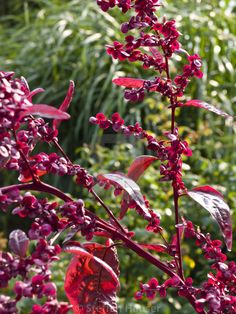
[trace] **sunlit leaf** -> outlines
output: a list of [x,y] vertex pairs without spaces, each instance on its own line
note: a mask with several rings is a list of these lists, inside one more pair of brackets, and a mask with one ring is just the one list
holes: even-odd
[[209,186],[203,186],[199,187],[193,189],[187,193],[191,198],[197,202],[203,207],[210,212],[211,216],[216,220],[219,225],[221,230],[227,247],[230,252],[232,245],[232,225],[230,213],[230,208],[224,200],[222,194],[213,188]]
[[27,99],[31,101],[32,97],[39,93],[41,93],[45,91],[43,88],[37,88],[35,89],[28,93],[30,94],[27,95]]
[[98,176],[98,180],[107,180],[112,184],[118,185],[121,188],[127,193],[132,200],[134,200],[140,209],[139,214],[140,214],[146,219],[152,218],[147,207],[145,203],[145,201],[140,191],[140,189],[136,182],[131,179],[123,174],[115,173],[110,173],[108,174],[100,175]]
[[226,118],[232,118],[232,116],[225,112],[219,109],[218,109],[212,105],[208,103],[201,100],[195,99],[196,100],[192,100],[188,101],[181,106],[182,107],[192,106],[195,107],[202,108],[215,113],[222,116]]
[[116,293],[119,288],[119,282],[118,278],[119,274],[119,264],[115,247],[106,246],[96,243],[86,243],[82,245],[76,244],[73,241],[72,245],[68,244],[64,249],[65,251],[73,254],[74,256],[67,270],[65,281],[65,291],[70,302],[73,306],[73,310],[75,314],[88,314],[86,313],[95,314],[113,314],[117,313]]
[[154,156],[142,155],[135,158],[135,159],[130,166],[128,170],[128,177],[135,181],[137,181],[139,178],[143,173],[154,161],[158,160],[158,158]]
[[[66,112],[68,109],[72,100],[74,92],[75,86],[74,82],[71,79],[69,86],[66,97],[65,98],[62,104],[60,105],[59,110],[63,111],[61,112]],[[53,128],[56,129],[58,128],[61,122],[61,120],[57,119],[56,118],[53,122]]]
[[[139,178],[143,173],[154,161],[158,159],[157,157],[151,156],[143,155],[135,158],[135,159],[130,166],[128,170],[128,177],[135,181],[137,181]],[[122,219],[126,213],[128,209],[128,204],[129,198],[127,194],[128,193],[124,193],[121,205],[121,210],[119,218]]]
[[143,87],[144,80],[140,79],[124,77],[119,77],[121,78],[116,78],[112,80],[113,83],[119,86],[123,86],[127,88],[139,88]]
[[63,120],[71,118],[69,114],[58,109],[54,107],[43,104],[33,104],[35,105],[28,107],[23,113],[22,111],[21,117],[23,117],[27,115],[38,115],[38,116],[46,118]]
[[163,244],[140,244],[143,248],[147,248],[148,250],[152,250],[158,252],[158,253],[163,252],[167,252],[167,246]]
[[[18,178],[18,179],[20,182],[24,182],[24,183],[32,181],[33,179],[30,172],[28,171],[29,172],[24,172],[24,174],[20,174]],[[38,168],[35,172],[35,176],[38,177],[44,176],[46,173],[47,175],[47,171],[43,170],[38,170]]]

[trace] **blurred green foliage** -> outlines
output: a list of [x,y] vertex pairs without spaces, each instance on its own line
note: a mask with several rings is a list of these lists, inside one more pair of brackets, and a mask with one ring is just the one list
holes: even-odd
[[[116,10],[110,15],[100,11],[94,0],[72,0],[68,1],[52,0],[25,1],[21,0],[0,1],[0,62],[2,70],[14,70],[17,76],[26,76],[32,89],[39,86],[45,88],[45,92],[34,99],[38,102],[58,106],[66,93],[70,78],[76,82],[75,96],[70,109],[71,120],[62,123],[59,137],[67,154],[95,175],[112,171],[126,172],[135,156],[146,153],[143,145],[132,140],[126,143],[126,139],[108,132],[104,134],[88,123],[89,116],[102,110],[106,115],[118,110],[128,124],[138,120],[147,129],[161,136],[162,132],[170,127],[169,114],[165,100],[157,95],[149,95],[143,102],[134,105],[124,102],[121,88],[113,87],[111,81],[114,76],[149,77],[155,75],[149,71],[145,71],[137,64],[118,63],[105,54],[105,45],[115,40],[121,40],[125,37],[120,33],[119,26],[124,17]],[[203,80],[194,80],[188,88],[186,97],[202,99],[235,116],[236,90],[236,48],[236,26],[235,21],[236,5],[233,0],[212,1],[208,0],[174,1],[165,1],[160,16],[176,19],[182,35],[181,41],[185,50],[202,55],[204,76]],[[178,112],[178,121],[180,132],[189,141],[194,153],[192,157],[185,160],[184,171],[186,186],[190,188],[197,185],[211,184],[224,194],[232,209],[236,208],[236,126],[212,113],[194,108],[185,108]],[[139,281],[146,281],[153,276],[161,278],[162,274],[135,255],[123,248],[119,248],[121,264],[121,291],[119,297],[120,313],[157,313],[166,314],[179,312],[189,314],[192,309],[173,293],[167,300],[156,299],[152,302],[135,302],[133,295],[137,289]],[[143,193],[148,196],[151,206],[162,214],[162,225],[167,230],[166,237],[170,240],[173,233],[173,224],[171,195],[169,183],[158,183],[158,161],[144,175],[139,181]],[[185,273],[199,283],[203,280],[208,269],[208,265],[193,242],[185,240],[183,246]],[[181,214],[190,219],[206,232],[211,232],[215,237],[219,238],[219,229],[206,212],[188,199],[181,199]],[[85,191],[75,186],[73,180],[52,177],[48,179],[65,191],[77,197],[83,197],[88,208],[106,217],[103,211]],[[145,224],[132,209],[124,219],[124,224],[136,232],[137,239],[142,242],[160,242],[159,238],[144,231]],[[63,284],[64,271],[71,257],[66,255],[62,260],[54,265],[53,273],[61,299],[65,299]],[[98,188],[99,194],[117,215],[119,211],[119,200],[114,198],[111,191],[104,191]],[[1,223],[6,235],[17,226],[22,227],[22,220],[18,219],[10,220],[1,214]],[[172,74],[178,72],[184,62],[184,57],[177,56],[171,64]],[[7,174],[0,179],[2,184],[14,183],[15,176]],[[236,239],[234,234],[234,249],[230,255],[231,260],[236,251]],[[20,305],[23,313],[27,306],[26,301]],[[235,210],[233,216],[235,222],[236,215]],[[1,235],[1,242],[6,243]]]

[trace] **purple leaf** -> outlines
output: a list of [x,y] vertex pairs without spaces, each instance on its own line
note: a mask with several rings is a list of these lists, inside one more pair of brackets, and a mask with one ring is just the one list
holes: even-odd
[[132,200],[134,200],[141,210],[140,215],[142,211],[142,216],[146,219],[151,219],[151,216],[147,207],[145,203],[145,201],[140,191],[140,189],[138,185],[134,181],[123,174],[114,173],[110,173],[108,174],[100,175],[98,176],[98,180],[108,180],[111,184],[116,185],[117,185],[125,191],[129,196]]
[[26,235],[22,230],[17,229],[17,230],[12,231],[9,236],[9,245],[12,252],[21,257],[25,257],[29,244],[29,239]]
[[203,101],[196,99],[194,100],[192,100],[188,101],[180,107],[192,106],[205,109],[209,111],[213,112],[226,118],[230,118],[234,117],[230,115],[221,110],[214,107],[214,106],[207,103]]
[[23,117],[27,115],[38,115],[42,117],[53,119],[61,119],[59,120],[69,119],[70,117],[70,115],[54,107],[43,104],[34,104],[34,105],[27,108],[26,111],[22,112],[21,117]]
[[[59,110],[66,112],[68,109],[72,100],[74,92],[75,86],[74,81],[71,80],[69,86],[66,97],[65,98],[61,105],[60,104]],[[59,126],[61,122],[62,121],[58,119],[56,120],[57,119],[53,120],[53,130],[58,129]]]
[[191,198],[197,202],[203,207],[210,212],[211,215],[218,223],[222,233],[228,250],[230,251],[232,247],[232,225],[230,213],[230,208],[224,200],[222,194],[213,188],[209,186],[198,187],[193,189],[187,193]]
[[89,313],[94,314],[98,313],[97,310],[99,307],[99,313],[104,314],[113,314],[117,313],[116,296],[116,292],[119,288],[119,262],[117,256],[116,249],[113,247],[106,246],[96,243],[85,243],[81,245],[72,241],[72,245],[68,244],[64,249],[65,251],[73,254],[74,256],[67,270],[65,281],[65,290],[68,298],[73,306],[73,310],[75,314],[84,314]]
[[116,78],[112,80],[113,83],[119,86],[123,86],[127,88],[142,88],[143,86],[144,80],[140,79],[124,77],[125,78],[119,77],[121,78]]
[[[135,158],[135,159],[130,166],[128,170],[128,177],[135,181],[137,181],[139,178],[143,173],[154,161],[158,159],[157,157],[151,156],[143,155]],[[128,204],[129,198],[127,194],[128,193],[124,193],[122,202],[121,207],[120,217],[118,218],[122,219],[126,213],[128,209]]]

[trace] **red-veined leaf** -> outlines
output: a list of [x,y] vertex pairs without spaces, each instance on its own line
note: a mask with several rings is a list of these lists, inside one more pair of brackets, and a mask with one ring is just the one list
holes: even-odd
[[53,119],[65,120],[70,118],[70,116],[69,114],[58,109],[54,107],[43,104],[34,104],[26,109],[25,111],[21,113],[21,117],[23,117],[27,115],[38,115],[42,117]]
[[222,194],[213,188],[209,186],[200,186],[202,187],[197,187],[191,190],[186,192],[191,198],[197,202],[203,207],[210,212],[211,216],[217,221],[221,230],[228,250],[230,251],[232,247],[232,225],[230,213],[230,209],[228,205],[224,200]]
[[155,251],[159,253],[160,252],[167,252],[167,246],[163,244],[140,244],[141,246],[150,250],[151,250]]
[[[143,155],[135,158],[135,159],[130,166],[128,170],[128,177],[135,181],[137,181],[139,178],[143,173],[154,161],[158,159],[157,157],[151,156]],[[128,193],[124,193],[123,198],[121,205],[121,210],[119,218],[122,219],[126,213],[128,209],[128,204],[129,198],[127,194]]]
[[119,86],[123,86],[127,88],[139,88],[143,87],[144,80],[140,79],[124,77],[119,77],[121,78],[116,78],[112,80],[113,83]]
[[74,256],[67,270],[65,282],[65,290],[69,300],[73,306],[73,310],[75,314],[117,314],[116,293],[119,288],[119,282],[118,278],[119,274],[119,264],[115,247],[110,247],[95,243],[85,243],[81,247],[72,242],[72,245],[69,244],[63,249],[67,252],[74,254]]
[[26,235],[22,230],[17,229],[17,230],[12,231],[9,236],[9,245],[12,252],[21,257],[25,257],[29,244],[29,239]]
[[[71,80],[69,86],[66,97],[65,98],[61,105],[60,104],[59,110],[66,112],[68,109],[72,100],[74,92],[75,86],[74,81]],[[58,129],[59,126],[61,122],[62,121],[58,119],[53,121],[53,130]]]
[[131,199],[135,201],[135,202],[139,207],[141,211],[139,211],[139,215],[140,214],[146,219],[151,219],[151,216],[147,207],[145,203],[145,201],[140,191],[140,189],[136,182],[131,179],[123,174],[117,173],[110,173],[108,174],[100,175],[98,176],[98,180],[107,180],[112,184],[118,185],[121,188],[128,194]]
[[192,106],[205,109],[209,111],[213,112],[226,118],[232,118],[232,116],[219,109],[216,108],[212,105],[208,104],[208,103],[201,100],[195,99],[196,100],[192,100],[188,101],[180,107]]

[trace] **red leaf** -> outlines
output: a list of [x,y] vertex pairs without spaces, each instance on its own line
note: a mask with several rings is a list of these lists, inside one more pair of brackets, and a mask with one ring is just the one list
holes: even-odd
[[29,240],[25,233],[21,230],[17,229],[17,230],[12,231],[9,236],[9,244],[11,251],[21,257],[25,257],[29,244]]
[[75,245],[75,242],[71,246],[67,245],[64,250],[75,255],[72,260],[67,270],[65,282],[65,290],[69,300],[73,306],[73,310],[75,314],[113,314],[117,313],[116,292],[119,287],[119,282],[118,278],[119,272],[119,263],[117,257],[116,249],[95,243],[86,243],[81,246]]
[[230,251],[232,247],[232,225],[230,213],[230,208],[224,200],[222,194],[213,188],[209,186],[198,187],[193,189],[187,193],[191,198],[197,202],[203,207],[210,212],[211,216],[217,221],[221,230],[228,250]]
[[153,156],[142,155],[135,158],[135,159],[130,166],[128,170],[128,177],[135,181],[137,181],[139,178],[148,167],[156,160],[158,160],[158,158]]
[[112,184],[118,185],[121,188],[126,192],[132,200],[134,200],[137,205],[138,205],[142,212],[144,217],[149,219],[150,218],[151,220],[151,216],[147,207],[146,206],[145,201],[140,191],[140,189],[138,185],[134,181],[123,174],[114,173],[110,173],[110,174],[99,175],[97,180],[107,180]]
[[[25,172],[24,174],[20,174],[18,178],[19,181],[22,182],[29,182],[33,180],[33,179],[29,171],[28,171],[26,176]],[[36,170],[35,173],[36,177],[40,177],[45,175],[46,173],[47,175],[47,171],[43,170]]]
[[39,93],[46,91],[42,88],[37,88],[35,89],[28,93],[30,94],[27,95],[27,99],[30,101],[32,100],[32,97]]
[[163,244],[140,244],[141,246],[150,250],[153,250],[157,252],[165,252],[167,251],[167,247]]
[[22,111],[21,117],[23,117],[27,115],[38,115],[42,117],[56,119],[64,120],[65,119],[69,119],[70,117],[70,115],[54,107],[43,104],[33,104],[35,105],[28,107],[23,113]]
[[[69,86],[66,97],[65,98],[61,105],[60,104],[59,110],[66,112],[68,109],[72,100],[74,92],[75,86],[74,81],[71,80]],[[59,126],[61,122],[61,120],[57,119],[58,120],[53,120],[53,130],[58,129]]]
[[230,118],[234,117],[230,115],[221,110],[214,107],[214,106],[207,103],[203,101],[196,99],[194,100],[192,100],[188,101],[180,107],[192,106],[202,108],[215,113],[222,116],[226,118]]
[[[158,159],[157,157],[151,156],[143,155],[135,158],[135,159],[130,166],[128,170],[128,177],[135,181],[137,181],[139,178],[143,173],[154,161]],[[128,200],[128,196],[127,193],[124,193],[121,208],[120,217],[118,218],[122,219],[126,213],[128,209],[128,203],[127,205]]]
[[122,78],[116,78],[112,80],[113,83],[119,86],[123,86],[127,88],[142,88],[143,86],[144,80],[140,79],[132,78],[123,77],[125,78],[120,77]]

